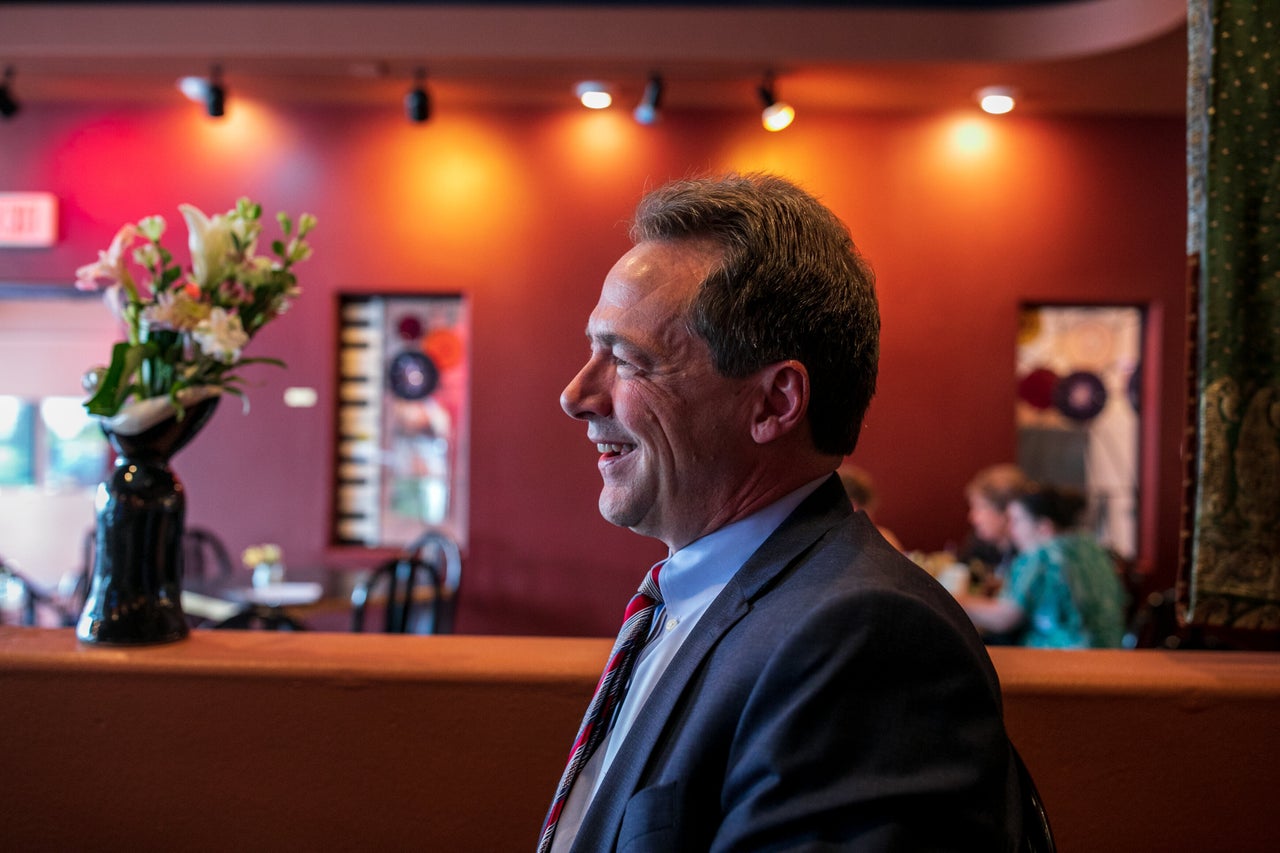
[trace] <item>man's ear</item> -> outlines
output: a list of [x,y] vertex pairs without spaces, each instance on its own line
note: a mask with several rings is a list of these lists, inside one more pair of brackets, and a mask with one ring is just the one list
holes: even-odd
[[758,395],[751,425],[752,439],[761,445],[778,439],[800,426],[807,417],[810,390],[808,373],[803,364],[794,359],[767,365],[756,376]]

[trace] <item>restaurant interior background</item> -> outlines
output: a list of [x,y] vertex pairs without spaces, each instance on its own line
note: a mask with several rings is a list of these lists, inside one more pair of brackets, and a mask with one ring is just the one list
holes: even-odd
[[[0,284],[66,295],[78,266],[94,260],[122,223],[160,213],[180,235],[179,203],[223,211],[247,194],[273,212],[315,213],[314,258],[299,269],[302,297],[250,350],[284,359],[288,368],[252,367],[247,413],[230,399],[174,464],[187,489],[189,523],[218,531],[234,554],[252,543],[279,542],[291,571],[372,567],[382,552],[333,542],[340,300],[365,294],[463,296],[469,326],[464,579],[456,627],[463,633],[610,635],[639,570],[661,556],[661,545],[607,525],[596,511],[595,448],[559,408],[558,394],[587,354],[583,328],[606,270],[627,247],[626,221],[643,190],[684,174],[733,169],[780,171],[817,193],[845,220],[876,271],[883,318],[881,385],[853,460],[873,474],[880,491],[878,518],[912,549],[940,550],[966,533],[964,485],[979,467],[1016,458],[1018,318],[1026,305],[1138,305],[1143,313],[1137,562],[1160,585],[1172,585],[1178,562],[1187,381],[1185,7],[1177,2],[1110,0],[1011,10],[1008,3],[947,13],[850,9],[580,7],[290,4],[183,11],[178,4],[13,4],[0,8],[0,62],[23,109],[0,124],[0,192],[52,192],[59,206],[58,241],[50,248],[0,248]],[[82,371],[105,360],[113,331],[85,318],[101,304],[49,299],[20,319],[0,301],[0,394],[78,395]],[[37,514],[37,490],[4,489],[2,554],[20,540],[29,574],[53,580],[77,567],[93,501],[82,490],[63,514]],[[227,91],[226,116],[213,120],[175,89],[177,75],[205,73],[218,62]],[[762,130],[756,87],[767,70],[798,116],[779,134]],[[1022,102],[1006,117],[979,113],[972,92],[996,83],[1017,86]],[[652,71],[667,84],[661,122],[641,126],[630,113]],[[615,107],[589,112],[574,100],[574,82],[595,76],[615,85]],[[420,66],[433,101],[429,122],[408,122],[401,102]],[[289,388],[315,389],[314,406],[286,406]]]

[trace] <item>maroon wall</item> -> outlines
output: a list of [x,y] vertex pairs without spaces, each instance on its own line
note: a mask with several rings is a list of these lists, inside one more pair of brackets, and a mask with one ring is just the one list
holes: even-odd
[[[411,126],[393,109],[235,103],[222,122],[207,121],[192,105],[33,105],[0,128],[0,191],[52,191],[62,204],[62,239],[53,250],[0,249],[0,282],[68,283],[124,222],[157,212],[168,217],[179,246],[184,235],[175,207],[184,201],[217,212],[247,193],[273,211],[316,213],[315,257],[299,270],[304,293],[291,312],[257,339],[250,352],[284,357],[288,370],[258,369],[247,416],[230,400],[175,466],[187,484],[190,520],[220,530],[234,551],[254,542],[279,541],[293,565],[363,565],[368,554],[328,548],[333,406],[335,292],[364,290],[466,292],[473,304],[470,539],[459,627],[470,632],[609,634],[641,568],[662,553],[659,545],[603,523],[594,509],[599,480],[583,428],[560,413],[557,395],[586,354],[583,326],[607,267],[626,248],[625,221],[642,190],[669,177],[725,168],[778,170],[816,191],[844,218],[877,271],[884,323],[881,383],[855,460],[875,474],[881,493],[880,519],[912,548],[936,549],[964,535],[963,485],[977,468],[1015,456],[1013,350],[1020,301],[1137,302],[1150,307],[1154,349],[1145,491],[1150,497],[1142,545],[1146,564],[1171,581],[1177,554],[1185,311],[1184,131],[1179,119],[985,119],[956,115],[855,116],[805,113],[786,133],[766,134],[750,114],[671,114],[658,127],[637,127],[623,111],[440,111],[428,125]],[[313,385],[321,394],[315,409],[286,409],[280,391],[290,385]]]

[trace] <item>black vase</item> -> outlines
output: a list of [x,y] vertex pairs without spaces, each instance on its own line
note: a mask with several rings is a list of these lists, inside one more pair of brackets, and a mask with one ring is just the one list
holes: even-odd
[[181,604],[182,572],[182,544],[185,520],[185,496],[182,484],[168,464],[172,456],[192,439],[212,415],[220,398],[215,396],[186,407],[181,419],[172,416],[132,436],[102,429],[117,455],[114,472],[98,489],[94,566],[88,594],[75,631],[83,643],[118,645],[144,645],[177,641],[187,636],[189,629]]

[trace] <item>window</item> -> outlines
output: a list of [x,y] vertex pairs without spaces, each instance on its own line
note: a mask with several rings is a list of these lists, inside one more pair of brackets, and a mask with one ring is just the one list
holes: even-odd
[[43,481],[46,486],[94,486],[106,476],[111,454],[109,446],[97,424],[84,409],[82,397],[47,397],[40,402],[40,416],[41,433],[44,439],[43,470]]
[[0,486],[42,486],[46,491],[69,487],[95,486],[107,475],[110,458],[110,448],[97,425],[84,410],[81,398],[58,396],[31,401],[8,395],[0,397]]
[[28,402],[13,396],[0,396],[0,486],[14,486],[33,485],[35,481],[35,442],[33,406]]

